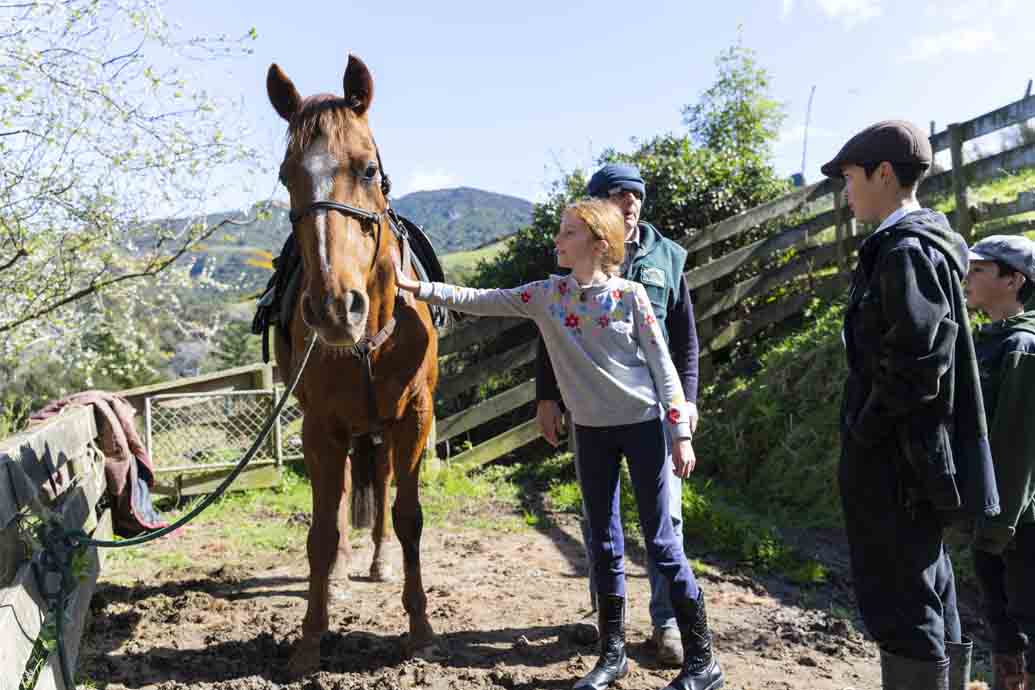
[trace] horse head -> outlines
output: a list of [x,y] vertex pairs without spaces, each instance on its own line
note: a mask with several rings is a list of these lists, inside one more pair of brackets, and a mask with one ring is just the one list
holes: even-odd
[[[377,150],[366,116],[373,97],[373,79],[365,63],[350,54],[343,81],[344,93],[342,97],[324,93],[302,99],[292,82],[275,63],[267,73],[267,94],[276,112],[289,123],[287,148],[280,170],[280,181],[287,187],[291,200],[293,231],[303,259],[304,279],[300,303],[302,318],[325,345],[347,347],[354,345],[365,335],[370,314],[377,309],[381,296],[394,288],[394,275],[385,259],[394,235],[381,231],[387,204],[386,194],[379,183],[382,178]],[[379,277],[383,279],[386,265],[390,276],[388,288],[376,289]]]

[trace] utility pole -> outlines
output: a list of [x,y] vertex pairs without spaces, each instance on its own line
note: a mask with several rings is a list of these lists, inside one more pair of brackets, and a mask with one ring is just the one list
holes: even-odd
[[801,168],[802,180],[804,185],[806,166],[807,154],[808,134],[811,117],[811,113],[816,87],[814,84],[811,88],[810,95],[808,100],[803,137],[803,148]]

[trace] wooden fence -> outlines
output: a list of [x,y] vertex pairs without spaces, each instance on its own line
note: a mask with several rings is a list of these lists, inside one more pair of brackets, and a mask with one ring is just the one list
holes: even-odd
[[[21,687],[38,690],[64,689],[51,621],[62,612],[51,610],[46,593],[55,587],[54,574],[48,575],[43,567],[43,552],[33,536],[34,525],[44,518],[57,520],[67,529],[82,529],[96,538],[111,539],[111,515],[106,509],[98,518],[97,505],[105,489],[103,458],[92,443],[97,434],[92,407],[71,407],[53,419],[26,432],[3,440],[0,444],[0,690],[17,690]],[[95,547],[85,551],[85,565],[77,568],[78,584],[66,602],[64,630],[69,665],[75,668],[79,645],[103,556]]]
[[[842,200],[841,182],[825,179],[695,232],[680,242],[690,252],[685,277],[693,296],[701,351],[702,378],[708,379],[714,361],[740,353],[774,328],[792,324],[816,296],[832,296],[844,289],[854,252],[864,237]],[[529,365],[535,358],[535,336],[513,339],[521,319],[466,319],[440,339],[440,355],[444,373],[437,388],[438,409],[454,410],[436,419],[436,442],[440,449],[454,447],[458,441],[475,440],[477,444],[449,458],[450,463],[477,467],[539,438],[532,409],[535,393]],[[1026,144],[962,165],[964,143],[1035,118],[1035,97],[1029,97],[930,136],[935,153],[948,150],[955,167],[926,177],[919,190],[922,201],[951,194],[960,210],[950,214],[950,221],[970,240],[976,223],[1006,218],[1035,210],[1035,192],[1021,194],[1017,199],[985,205],[969,204],[968,186],[994,178],[1002,173],[1035,167],[1035,144]],[[126,392],[131,401],[142,410],[144,397],[158,393],[268,388],[277,377],[274,369],[258,365]],[[469,407],[450,403],[503,374],[521,373],[517,384]],[[456,372],[449,363],[472,349],[489,347],[509,337],[509,346],[490,356],[480,356]],[[1017,232],[1035,229],[1034,221],[1024,221],[996,231]],[[195,490],[203,490],[219,479],[217,475],[195,485]]]

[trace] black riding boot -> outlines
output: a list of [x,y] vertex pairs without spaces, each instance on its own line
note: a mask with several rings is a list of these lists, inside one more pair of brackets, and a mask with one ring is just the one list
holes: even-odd
[[573,690],[603,690],[616,680],[625,677],[628,672],[628,662],[625,650],[625,635],[624,626],[625,598],[617,595],[599,595],[598,602],[600,641],[600,656],[596,665],[589,673],[575,684]]
[[711,649],[711,635],[707,621],[703,593],[700,591],[697,599],[676,600],[673,596],[673,604],[684,650],[684,660],[681,672],[664,690],[716,690],[724,686],[724,675],[718,663],[713,657]]
[[881,650],[880,655],[882,686],[883,690],[949,690],[949,659],[934,661],[922,661],[903,657]]
[[970,681],[973,644],[972,640],[964,637],[961,643],[946,642],[946,651],[949,661],[949,690],[966,690]]

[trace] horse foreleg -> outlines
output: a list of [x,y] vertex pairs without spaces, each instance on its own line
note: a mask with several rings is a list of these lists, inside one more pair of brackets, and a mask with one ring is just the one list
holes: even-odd
[[393,524],[403,552],[404,572],[403,605],[409,617],[410,629],[405,650],[407,654],[420,653],[435,643],[435,636],[427,615],[427,600],[423,586],[420,561],[420,543],[423,525],[422,511],[419,498],[419,477],[420,461],[430,422],[431,409],[423,410],[411,409],[408,419],[409,424],[399,424],[400,430],[395,439],[393,462],[397,479],[397,493],[392,509]]
[[316,429],[311,428],[308,416],[303,424],[303,438],[306,463],[311,480],[313,499],[312,521],[307,538],[307,552],[310,570],[307,609],[302,626],[302,636],[295,649],[289,664],[289,671],[296,676],[319,669],[320,657],[320,641],[329,624],[329,577],[338,553],[339,533],[338,515],[344,486],[345,463],[340,452],[324,443],[309,440],[322,437]]
[[382,447],[378,451],[386,454],[378,458],[375,467],[375,476],[374,497],[375,509],[374,522],[372,526],[372,539],[374,548],[370,571],[370,577],[373,581],[386,582],[392,579],[391,569],[383,554],[383,547],[388,528],[389,513],[388,509],[390,488],[393,471],[391,459]]
[[349,515],[351,499],[352,479],[349,465],[352,459],[347,459],[344,467],[341,498],[339,502],[337,517],[338,534],[337,551],[330,575],[334,588],[343,594],[342,590],[347,589],[349,582],[349,573],[348,568],[351,558],[351,548],[349,540]]

